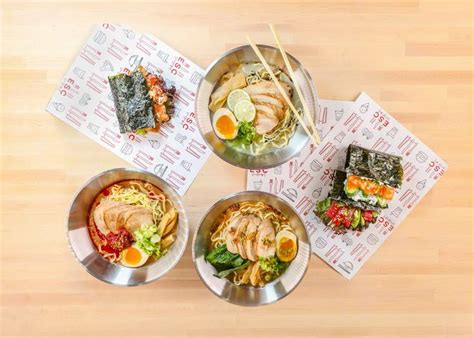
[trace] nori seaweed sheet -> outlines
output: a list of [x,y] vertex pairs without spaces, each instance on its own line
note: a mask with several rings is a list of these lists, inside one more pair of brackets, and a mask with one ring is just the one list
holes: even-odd
[[375,180],[381,183],[398,189],[402,184],[403,178],[403,168],[401,162],[402,158],[401,157],[371,150],[351,144],[348,148],[346,158],[345,169],[348,175],[354,175]]
[[344,188],[345,184],[344,183],[346,179],[346,173],[342,171],[336,170],[334,173],[334,177],[332,183],[332,188],[329,193],[328,197],[345,203],[345,204],[360,208],[364,210],[369,210],[380,211],[382,208],[375,206],[363,201],[355,201],[349,198],[346,194]]
[[135,71],[130,74],[120,74],[108,77],[113,96],[117,116],[119,124],[120,133],[134,132],[139,129],[146,128],[154,128],[156,125],[154,117],[151,98],[149,97],[148,90],[145,79],[139,71]]

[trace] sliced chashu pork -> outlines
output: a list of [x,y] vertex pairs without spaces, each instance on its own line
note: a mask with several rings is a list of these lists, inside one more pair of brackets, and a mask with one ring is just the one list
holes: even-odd
[[110,231],[115,232],[124,227],[123,225],[124,221],[119,219],[122,218],[124,213],[129,212],[132,208],[132,211],[135,207],[129,205],[125,203],[125,204],[117,206],[112,208],[108,208],[103,211],[103,214],[104,220],[106,224]]
[[248,226],[250,220],[250,216],[243,216],[238,226],[237,231],[237,242],[236,242],[239,254],[242,258],[247,259],[247,256],[246,251],[244,245],[245,245],[246,235],[246,230]]
[[122,212],[117,219],[117,229],[124,228],[130,232],[134,237],[134,232],[139,229],[143,225],[148,224],[153,224],[153,217],[152,212],[148,209],[141,207],[136,206],[130,208],[127,210]]
[[254,216],[249,216],[249,222],[246,229],[246,237],[244,246],[246,254],[248,259],[252,261],[257,261],[258,258],[256,254],[257,243],[257,239],[258,227],[260,223],[260,219]]
[[153,224],[153,219],[151,211],[145,208],[138,206],[129,205],[123,202],[117,202],[105,200],[101,202],[94,211],[94,221],[99,231],[106,235],[111,232],[115,232],[120,229],[124,228],[132,234],[144,224]]
[[226,242],[227,250],[232,253],[236,254],[238,253],[237,240],[237,230],[242,218],[242,216],[237,216],[228,223],[227,227]]
[[115,209],[115,208],[127,205],[126,203],[122,202],[116,202],[108,200],[102,200],[98,206],[94,209],[93,215],[94,221],[99,231],[105,235],[106,235],[111,232],[111,230],[106,223],[105,218],[104,220],[105,213],[106,211]]
[[272,224],[270,220],[267,219],[263,220],[258,229],[257,238],[257,243],[256,252],[257,256],[265,258],[270,257],[275,255],[275,231]]

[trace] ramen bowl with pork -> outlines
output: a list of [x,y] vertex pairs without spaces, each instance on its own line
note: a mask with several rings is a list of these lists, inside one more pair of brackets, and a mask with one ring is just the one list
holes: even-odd
[[304,276],[310,257],[310,246],[305,228],[297,213],[284,201],[273,195],[261,192],[250,191],[235,194],[224,198],[209,209],[195,233],[193,241],[193,259],[197,270],[205,285],[215,294],[221,298],[238,305],[255,306],[273,303],[287,295],[297,286]]
[[[206,141],[217,155],[231,164],[250,169],[274,167],[285,162],[298,153],[305,145],[309,139],[277,86],[250,46],[241,46],[227,52],[208,67],[198,89],[196,104],[197,119],[201,133]],[[269,46],[259,45],[260,50],[269,64],[284,92],[298,112],[303,115],[302,103],[295,90],[295,85],[289,76],[282,57],[278,49]],[[316,114],[318,107],[316,90],[308,73],[294,57],[287,55],[312,117]]]
[[84,185],[75,196],[71,205],[67,222],[69,242],[75,256],[90,274],[103,281],[114,284],[128,286],[143,284],[158,279],[171,269],[180,259],[184,251],[188,236],[187,218],[182,204],[176,192],[157,176],[143,171],[130,169],[113,169],[95,176]]

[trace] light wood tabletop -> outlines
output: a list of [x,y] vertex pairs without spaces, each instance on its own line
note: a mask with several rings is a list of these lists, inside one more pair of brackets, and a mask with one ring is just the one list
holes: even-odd
[[[472,5],[470,0],[442,1],[435,0],[367,1],[223,1],[42,1],[2,0],[1,5],[1,189],[1,336],[68,336],[79,335],[108,336],[240,336],[251,337],[308,336],[335,337],[374,336],[473,337],[473,284],[472,127]],[[322,99],[352,100],[363,90],[449,163],[449,170],[434,188],[367,263],[352,281],[348,281],[313,255],[304,281],[290,296],[275,304],[259,308],[244,308],[231,305],[212,295],[199,279],[192,262],[189,242],[184,256],[174,270],[157,282],[136,288],[119,288],[97,281],[74,260],[67,245],[64,222],[72,194],[87,179],[103,170],[130,165],[46,112],[45,105],[94,25],[103,22],[123,23],[140,31],[154,34],[204,68],[216,57],[229,48],[246,43],[245,36],[250,33],[257,42],[274,44],[267,22],[274,23],[288,52],[297,56],[310,71]],[[212,154],[184,198],[192,232],[206,209],[224,195],[245,189],[246,171],[230,166]]]

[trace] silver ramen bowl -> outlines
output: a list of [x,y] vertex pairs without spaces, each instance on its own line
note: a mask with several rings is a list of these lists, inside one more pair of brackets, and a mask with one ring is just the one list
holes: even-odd
[[[141,170],[120,168],[105,171],[89,179],[76,193],[71,204],[67,221],[67,235],[70,247],[77,261],[93,276],[102,281],[119,286],[134,286],[148,283],[157,280],[173,268],[178,262],[184,253],[188,239],[189,231],[187,217],[180,197],[167,183],[157,176]],[[117,182],[131,179],[135,179],[148,182],[160,188],[173,202],[179,213],[177,233],[177,238],[170,248],[169,252],[155,262],[136,268],[129,268],[109,261],[100,255],[90,237],[87,227],[88,217],[91,205],[96,196],[105,188]]]
[[[309,139],[303,128],[299,125],[291,139],[286,146],[256,156],[242,152],[229,146],[215,135],[212,125],[211,113],[208,107],[211,95],[217,83],[223,74],[239,64],[260,62],[257,56],[249,45],[245,45],[230,50],[226,52],[216,60],[207,68],[198,88],[195,106],[199,128],[204,139],[216,155],[232,165],[247,169],[261,169],[274,167],[286,162],[301,151],[307,143]],[[299,85],[312,117],[316,116],[319,109],[316,89],[309,74],[300,62],[288,53],[288,58],[292,67]],[[288,74],[280,51],[276,48],[265,45],[257,45],[261,52],[269,64],[277,66]]]
[[[310,260],[311,250],[309,239],[304,224],[294,209],[284,201],[276,196],[268,193],[256,191],[244,191],[224,197],[210,208],[202,219],[194,234],[192,250],[195,267],[201,279],[210,291],[220,298],[237,305],[246,306],[259,306],[273,303],[285,297],[295,289],[304,277]],[[205,261],[205,257],[209,250],[210,240],[210,232],[214,228],[216,220],[220,214],[233,204],[244,201],[261,201],[278,209],[288,218],[293,229],[298,238],[298,253],[282,276],[260,288],[249,286],[237,286],[226,278],[215,277],[216,270],[211,264]]]

